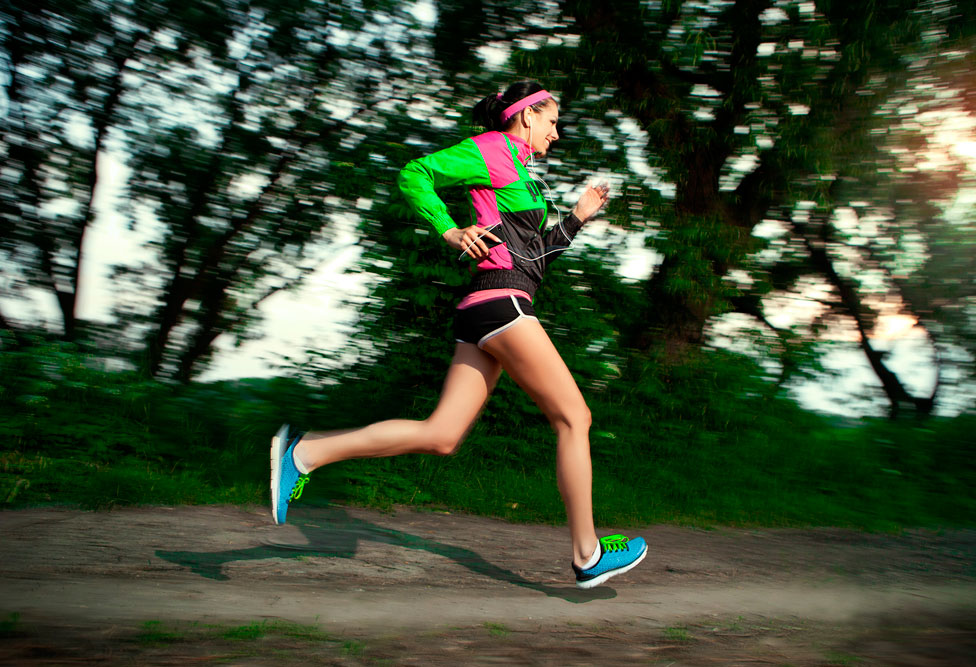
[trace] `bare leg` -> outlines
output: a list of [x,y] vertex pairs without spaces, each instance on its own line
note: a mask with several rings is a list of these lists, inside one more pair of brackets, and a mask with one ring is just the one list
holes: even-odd
[[398,419],[379,422],[362,428],[340,431],[307,433],[296,449],[296,455],[310,471],[327,464],[350,459],[392,456],[407,453],[422,453],[446,455],[455,451],[474,423],[496,383],[501,371],[500,364],[490,355],[472,344],[458,343],[437,407],[429,418],[422,421]]
[[557,480],[566,509],[576,565],[581,566],[591,557],[598,544],[592,516],[592,470],[589,447],[590,412],[572,375],[538,320],[526,319],[484,342],[484,349],[501,362],[503,368],[533,399],[549,420],[557,435]]

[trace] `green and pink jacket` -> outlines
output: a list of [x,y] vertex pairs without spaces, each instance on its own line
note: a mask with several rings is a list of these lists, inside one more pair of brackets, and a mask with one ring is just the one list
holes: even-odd
[[562,253],[584,224],[574,214],[546,231],[547,204],[536,182],[524,167],[530,156],[530,147],[524,140],[504,132],[492,131],[467,139],[456,145],[410,162],[401,170],[398,181],[400,189],[411,208],[440,234],[457,226],[435,190],[452,186],[468,186],[471,223],[488,229],[501,240],[501,244],[485,239],[490,248],[490,257],[479,262],[469,292],[485,290],[511,289],[525,291],[532,299],[550,262]]

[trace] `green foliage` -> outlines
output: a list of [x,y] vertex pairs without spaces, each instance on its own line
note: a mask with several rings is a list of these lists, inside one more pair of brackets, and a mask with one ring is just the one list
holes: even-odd
[[[626,365],[624,373],[608,375],[599,362],[579,374],[593,414],[594,507],[598,525],[634,525],[661,522],[775,525],[835,525],[887,529],[909,526],[969,526],[975,509],[976,468],[970,456],[976,424],[972,415],[945,420],[837,424],[803,410],[781,396],[746,357],[723,352],[700,352],[678,366],[650,356]],[[1,375],[0,422],[7,429],[0,454],[0,498],[6,507],[62,502],[92,508],[151,503],[265,503],[268,438],[282,421],[318,429],[363,425],[384,417],[424,418],[436,399],[436,386],[399,384],[409,373],[380,382],[372,377],[313,388],[288,379],[183,386],[141,383],[133,376],[96,370],[90,356],[59,344],[39,343],[36,347],[0,353]],[[562,523],[563,510],[554,475],[555,438],[545,420],[513,383],[504,379],[460,452],[450,457],[415,456],[343,462],[316,472],[302,502],[348,501],[384,507],[397,503],[449,508],[522,521]],[[71,422],[88,424],[72,435]],[[594,357],[614,353],[612,346]]]
[[[77,456],[31,456],[13,452],[0,453],[0,494],[5,505],[49,503],[76,505],[84,509],[106,509],[117,506],[156,504],[172,505],[222,502],[240,504],[259,502],[265,493],[263,486],[252,482],[230,483],[225,487],[206,482],[201,472],[175,469],[133,457],[120,456],[114,462],[97,464]],[[188,467],[191,461],[183,461],[180,467]]]
[[[595,421],[591,442],[594,464],[595,514],[599,525],[631,525],[661,521],[702,524],[720,523],[770,525],[836,525],[882,529],[910,526],[967,525],[975,502],[969,489],[976,473],[966,453],[972,447],[971,417],[917,424],[867,423],[859,426],[835,425],[772,395],[768,384],[750,377],[756,369],[725,355],[706,354],[696,362],[663,372],[659,363],[649,361],[638,383],[619,380],[589,398]],[[427,496],[433,504],[511,519],[560,523],[563,515],[554,475],[554,437],[538,415],[534,424],[516,421],[507,410],[502,424],[495,424],[494,400],[460,452],[451,458],[403,457],[394,460],[350,462],[340,466],[355,469],[358,479],[372,475],[371,485],[345,488],[350,498],[364,502],[412,503]],[[383,479],[392,472],[397,481],[386,486]],[[895,432],[894,441],[882,434]]]
[[[617,524],[665,520],[894,526],[966,523],[972,514],[971,418],[840,426],[801,410],[781,393],[784,381],[816,365],[815,329],[782,333],[767,349],[784,369],[779,384],[748,358],[701,348],[710,319],[736,309],[761,321],[764,297],[813,279],[847,289],[835,309],[873,323],[869,281],[836,272],[837,259],[856,254],[851,273],[888,275],[874,296],[902,303],[939,336],[972,351],[971,216],[938,217],[961,184],[948,176],[922,178],[896,156],[923,150],[924,140],[894,122],[912,104],[937,111],[971,69],[972,9],[960,1],[789,4],[782,20],[764,20],[759,3],[551,3],[535,12],[515,3],[441,2],[433,35],[396,3],[324,3],[301,0],[243,5],[209,2],[55,3],[44,13],[18,10],[4,17],[3,46],[10,63],[11,125],[3,131],[7,188],[0,190],[2,281],[22,297],[30,288],[58,292],[67,343],[5,333],[0,358],[0,404],[4,503],[75,502],[87,508],[146,502],[250,502],[264,493],[267,437],[282,420],[316,428],[352,427],[389,417],[424,418],[433,408],[452,349],[450,323],[468,268],[396,200],[395,173],[407,160],[467,136],[468,123],[443,124],[515,76],[535,76],[560,93],[565,132],[546,179],[572,184],[611,170],[618,195],[606,213],[616,223],[644,231],[664,261],[647,282],[624,285],[613,271],[614,254],[587,248],[562,257],[538,294],[539,314],[591,403],[598,521]],[[513,383],[504,378],[464,448],[455,457],[346,462],[322,472],[329,493],[356,502],[442,505],[522,520],[561,521],[562,509],[553,476],[554,438],[542,415]],[[256,337],[256,308],[269,294],[299,283],[313,268],[304,250],[327,239],[328,222],[353,212],[362,219],[363,270],[383,274],[348,351],[358,360],[350,369],[304,363],[291,379],[177,387],[105,367],[120,356],[156,376],[189,380],[221,333]],[[112,132],[116,134],[132,172],[124,213],[140,226],[148,209],[160,227],[149,247],[158,261],[118,268],[116,321],[78,338],[71,327],[82,233],[92,221],[96,158]],[[839,229],[832,215],[856,200],[887,216],[873,239]],[[508,69],[483,66],[475,48],[492,41],[517,43]],[[751,232],[765,218],[783,222],[786,239],[759,241]],[[445,195],[457,221],[468,219],[457,191]],[[750,172],[732,166],[750,155],[758,162]],[[741,284],[729,279],[734,268],[749,273]]]
[[[924,150],[924,133],[900,123],[907,109],[943,110],[960,102],[972,64],[972,2],[891,0],[867,3],[603,3],[575,0],[537,4],[438,1],[435,25],[425,24],[402,3],[295,0],[243,4],[228,0],[121,2],[48,2],[41,11],[19,4],[4,11],[0,37],[10,76],[6,90],[12,120],[0,135],[7,170],[0,196],[0,243],[4,285],[17,298],[40,292],[57,297],[66,340],[97,341],[103,355],[123,358],[150,376],[188,381],[209,361],[216,337],[229,334],[240,340],[261,336],[259,308],[274,293],[297,286],[317,268],[308,250],[328,242],[330,225],[354,214],[362,219],[363,270],[384,275],[365,314],[357,378],[378,358],[399,378],[395,351],[411,346],[414,383],[435,382],[447,353],[443,335],[466,270],[395,203],[395,172],[409,159],[474,132],[466,116],[473,101],[522,75],[541,79],[560,96],[563,137],[547,166],[551,182],[576,183],[610,172],[617,193],[606,215],[617,224],[644,231],[664,260],[636,298],[601,275],[599,289],[626,294],[626,310],[604,300],[578,339],[565,335],[560,347],[591,384],[628,356],[612,348],[636,348],[646,354],[661,339],[671,350],[702,345],[711,318],[736,310],[761,320],[764,301],[773,290],[797,291],[810,279],[849,288],[823,319],[825,326],[855,315],[867,328],[877,319],[877,293],[917,317],[940,345],[972,349],[970,224],[956,224],[937,214],[963,186],[954,169],[921,170],[892,156]],[[118,212],[148,237],[146,261],[117,262],[113,321],[103,327],[75,321],[81,242],[95,219],[94,201],[106,182],[96,160],[109,154],[122,157],[130,171]],[[835,229],[833,216],[856,201],[885,219],[872,239]],[[750,232],[766,218],[788,225],[785,252],[764,252]],[[512,46],[506,65],[489,64],[480,49],[486,44]],[[777,350],[792,351],[796,332],[783,332]],[[796,214],[799,201],[816,203],[806,223]],[[782,358],[782,364],[808,367],[809,354]],[[854,277],[835,270],[855,254]],[[954,361],[954,369],[971,376],[974,365]],[[589,365],[586,349],[609,350]],[[829,248],[815,263],[810,258],[817,243]],[[26,330],[45,326],[34,321],[9,323]]]
[[[650,180],[625,165],[620,170],[625,201],[612,212],[619,222],[656,227],[651,244],[665,259],[645,286],[645,301],[624,344],[646,349],[663,338],[672,349],[703,344],[709,319],[733,309],[767,323],[761,307],[771,288],[799,293],[811,282],[825,282],[841,295],[820,322],[800,334],[811,338],[856,319],[868,333],[879,314],[877,294],[917,317],[940,345],[971,347],[972,336],[956,328],[973,286],[962,279],[973,257],[961,243],[920,250],[929,239],[945,238],[946,229],[933,213],[934,200],[963,192],[955,174],[968,172],[961,162],[943,169],[917,168],[913,145],[924,146],[926,130],[913,109],[940,107],[938,113],[963,112],[961,72],[972,72],[972,4],[945,0],[761,5],[745,3],[614,3],[597,7],[585,0],[565,4],[580,40],[571,47],[560,44],[562,32],[554,26],[556,46],[518,52],[512,60],[519,72],[558,81],[562,104],[594,135],[602,134],[604,141],[564,141],[559,147],[569,164],[617,164],[622,144],[674,186],[673,197],[649,197]],[[893,407],[909,402],[923,415],[936,397],[911,397],[874,351],[868,351]],[[750,232],[764,220],[783,220],[789,233],[784,252],[761,251]],[[832,228],[834,215],[855,204],[862,219],[881,218],[878,232],[870,234],[859,224],[848,238]],[[609,129],[620,115],[635,120],[644,134],[617,139]],[[973,366],[944,357],[938,363],[971,377]],[[728,279],[733,268],[748,271],[749,279],[733,286]],[[914,240],[914,251],[897,240],[905,235]],[[814,212],[804,213],[806,202],[814,202]]]
[[[111,334],[99,339],[105,355],[122,357],[149,376],[187,381],[209,361],[215,339],[223,333],[247,339],[260,321],[257,306],[280,290],[295,286],[317,266],[308,260],[307,247],[328,241],[330,222],[365,198],[385,196],[384,155],[358,133],[359,122],[395,125],[397,113],[375,108],[433,86],[415,66],[417,45],[409,13],[396,2],[371,2],[366,13],[358,3],[309,0],[249,3],[221,0],[123,2],[48,2],[42,10],[16,5],[0,11],[0,45],[10,76],[5,88],[10,120],[0,132],[6,170],[0,197],[0,244],[4,288],[25,301],[41,293],[59,305],[55,322],[13,321],[0,312],[0,329],[62,329],[65,341],[89,340],[99,328],[78,319],[78,282],[92,256],[81,254],[82,239],[95,222],[94,200],[107,188],[122,187],[125,194],[113,208],[145,242],[138,259],[119,255],[108,261],[113,280]],[[125,183],[111,182],[112,169],[95,168],[108,155],[127,166]],[[374,39],[343,41],[337,34],[363,33],[382,24]],[[375,86],[376,71],[387,83]]]

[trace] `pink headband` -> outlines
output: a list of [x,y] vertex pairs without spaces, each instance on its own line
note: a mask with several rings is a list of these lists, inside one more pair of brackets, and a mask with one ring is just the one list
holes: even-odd
[[543,89],[516,102],[505,109],[501,115],[500,120],[503,125],[509,121],[512,117],[520,111],[541,101],[552,98],[551,94]]

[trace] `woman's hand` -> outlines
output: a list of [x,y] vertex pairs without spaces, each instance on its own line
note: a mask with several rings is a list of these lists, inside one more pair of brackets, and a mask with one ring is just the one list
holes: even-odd
[[609,186],[605,184],[588,187],[579,200],[572,212],[581,222],[585,222],[599,211],[609,199]]
[[475,225],[463,229],[459,228],[453,228],[446,231],[442,236],[449,246],[466,254],[476,261],[487,259],[489,255],[489,249],[482,236],[499,243],[503,241],[486,229]]

